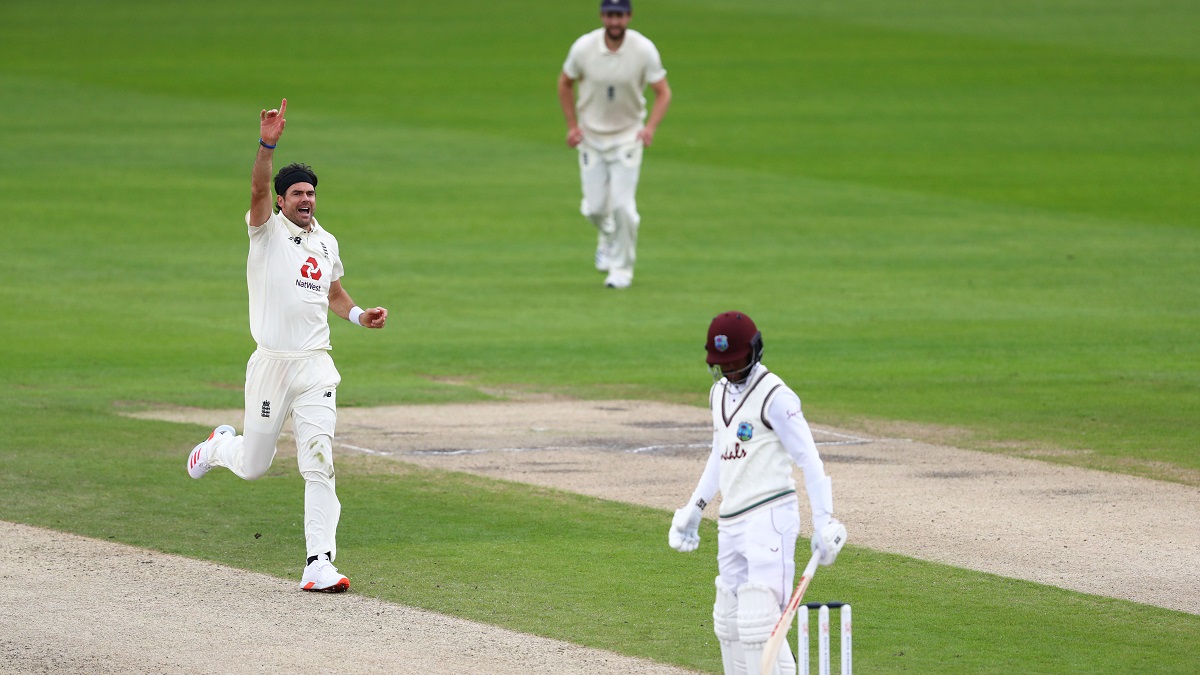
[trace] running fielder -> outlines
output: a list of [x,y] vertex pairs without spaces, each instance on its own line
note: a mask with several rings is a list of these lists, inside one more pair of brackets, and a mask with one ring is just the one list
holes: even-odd
[[[654,135],[670,104],[671,92],[658,50],[648,38],[628,27],[632,15],[631,0],[601,0],[600,9],[604,27],[585,34],[572,44],[558,80],[558,95],[567,126],[566,144],[578,150],[583,196],[581,211],[599,230],[595,267],[607,273],[604,285],[609,288],[628,288],[632,283],[640,218],[635,200],[643,149],[652,144]],[[655,103],[648,120],[644,92],[648,84],[655,93]],[[576,101],[575,86],[578,81],[579,91]]]
[[266,474],[276,452],[276,444],[286,418],[291,414],[299,468],[305,481],[304,520],[307,557],[300,588],[309,591],[340,592],[348,590],[350,581],[331,564],[336,556],[336,533],[341,505],[336,495],[332,448],[336,418],[336,389],[341,380],[330,355],[328,311],[366,328],[384,328],[388,311],[381,307],[364,310],[357,306],[342,286],[343,267],[337,240],[315,220],[317,175],[305,164],[288,164],[274,176],[275,200],[271,200],[270,183],[273,153],[286,124],[286,98],[277,110],[260,112],[260,141],[252,172],[252,203],[246,217],[250,246],[247,264],[250,328],[258,347],[247,364],[243,435],[237,435],[233,427],[222,424],[190,453],[186,466],[191,477],[197,480],[213,467],[224,466],[243,479],[254,480]]
[[[831,565],[846,540],[846,528],[833,517],[831,482],[824,469],[797,395],[762,363],[763,341],[753,321],[745,314],[731,311],[718,315],[710,324],[706,342],[707,360],[715,382],[709,393],[714,429],[712,452],[688,504],[676,511],[669,532],[669,546],[682,552],[694,551],[699,545],[698,528],[704,508],[720,489],[722,496],[718,525],[718,571],[713,619],[726,674],[758,673],[764,647],[790,595],[795,574],[795,548],[800,528],[800,517],[792,467],[793,462],[802,468],[814,526],[812,549],[823,565]],[[792,675],[796,665],[790,650],[781,648],[772,675]]]

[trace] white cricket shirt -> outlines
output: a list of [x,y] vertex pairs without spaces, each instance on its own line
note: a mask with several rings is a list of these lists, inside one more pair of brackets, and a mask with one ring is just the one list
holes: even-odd
[[281,213],[273,213],[264,224],[258,227],[249,226],[250,212],[246,216],[250,246],[247,262],[247,283],[249,295],[249,321],[252,335],[259,347],[274,351],[291,352],[330,349],[328,314],[330,286],[344,274],[336,239],[314,220],[310,233],[294,224]]
[[580,37],[571,47],[562,71],[577,83],[578,93],[576,104],[577,117],[586,142],[601,151],[634,141],[646,116],[646,100],[643,93],[646,86],[663,80],[666,76],[658,50],[650,40],[635,30],[627,29],[621,46],[614,52],[608,49],[604,41],[605,29],[599,28]]

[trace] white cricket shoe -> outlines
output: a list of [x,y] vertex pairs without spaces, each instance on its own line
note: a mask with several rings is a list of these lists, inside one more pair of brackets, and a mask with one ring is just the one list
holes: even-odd
[[631,287],[633,275],[632,270],[622,269],[613,269],[608,274],[604,282],[605,288],[623,289]]
[[347,591],[350,585],[349,579],[338,572],[337,568],[331,563],[326,555],[322,554],[314,561],[306,566],[302,578],[300,588],[306,591],[336,593]]
[[219,425],[205,441],[197,445],[190,454],[186,464],[187,471],[193,479],[199,479],[213,467],[209,462],[212,450],[218,435],[236,436],[236,430],[230,425]]

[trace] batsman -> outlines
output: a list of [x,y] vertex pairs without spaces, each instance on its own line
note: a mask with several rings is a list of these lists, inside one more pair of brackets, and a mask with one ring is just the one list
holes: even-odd
[[[688,503],[675,512],[669,532],[669,546],[681,552],[693,552],[699,545],[698,529],[704,508],[720,490],[723,499],[719,509],[716,593],[713,614],[714,632],[719,640],[725,674],[754,675],[760,672],[763,649],[790,595],[795,575],[795,549],[800,529],[800,516],[792,463],[802,468],[813,521],[812,551],[822,565],[832,565],[846,540],[847,530],[833,515],[831,479],[827,476],[797,395],[761,362],[764,342],[752,319],[744,313],[729,310],[711,321],[706,339],[707,361],[714,380],[709,398],[714,428],[712,449],[702,475]],[[790,649],[780,649],[773,668],[762,675],[792,675],[797,667]]]

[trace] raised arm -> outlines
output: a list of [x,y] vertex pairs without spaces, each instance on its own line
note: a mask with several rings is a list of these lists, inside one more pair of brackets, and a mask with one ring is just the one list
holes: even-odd
[[277,145],[286,124],[285,115],[287,101],[283,98],[279,109],[265,110],[260,111],[260,141],[252,172],[252,190],[249,225],[256,227],[263,225],[269,218],[273,209],[270,184],[272,171],[273,146]]
[[575,107],[574,85],[575,81],[562,71],[558,80],[558,95],[568,130],[566,140],[567,144],[573,148],[579,145],[583,138],[583,134],[578,125]]

